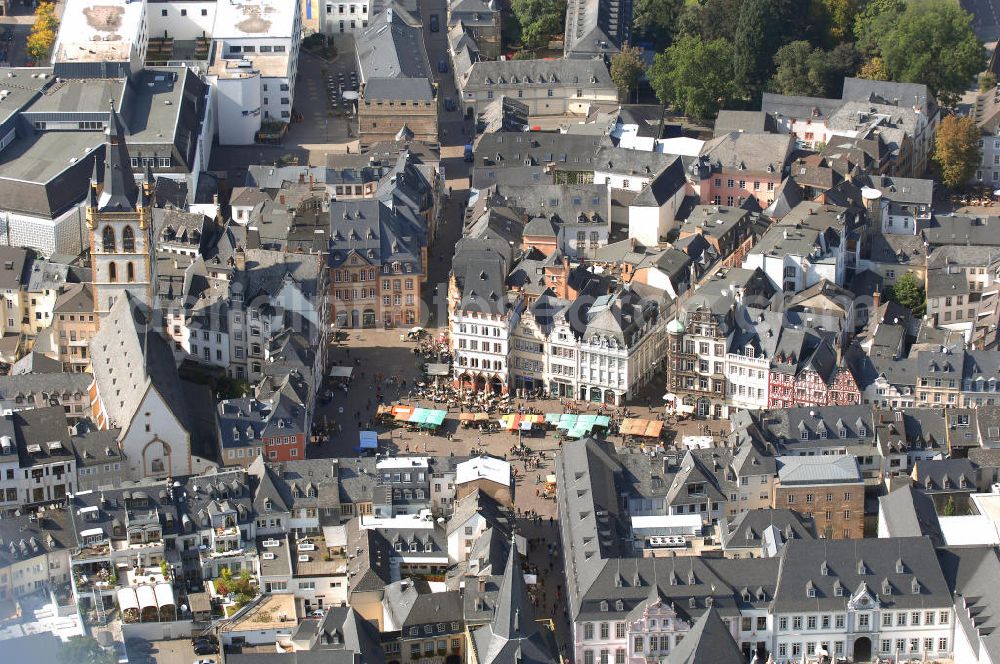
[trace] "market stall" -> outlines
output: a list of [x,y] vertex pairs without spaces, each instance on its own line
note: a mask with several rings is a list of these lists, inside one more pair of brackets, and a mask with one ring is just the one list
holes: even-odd
[[631,437],[653,439],[659,439],[662,434],[663,428],[663,422],[656,420],[652,420],[637,418],[624,418],[619,428],[619,432],[622,436]]

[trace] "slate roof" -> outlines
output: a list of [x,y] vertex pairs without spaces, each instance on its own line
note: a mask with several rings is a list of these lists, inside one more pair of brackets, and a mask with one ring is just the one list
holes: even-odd
[[753,134],[730,132],[706,142],[701,151],[702,157],[708,157],[712,164],[719,168],[730,170],[742,169],[750,173],[770,173],[780,177],[791,155],[795,144],[793,136],[784,134]]
[[[825,406],[799,407],[761,411],[760,420],[762,431],[769,442],[775,444],[778,449],[796,452],[814,447],[820,444],[844,446],[858,445],[870,446],[874,438],[874,429],[871,405],[852,405],[850,406]],[[822,440],[818,435],[821,422],[826,429],[828,438]],[[803,428],[811,434],[809,440],[802,440],[801,434]]]
[[1000,246],[1000,217],[991,216],[985,217],[976,217],[952,215],[934,215],[930,225],[921,231],[930,248],[945,245],[963,245],[971,247]]
[[494,61],[482,60],[473,63],[469,71],[462,77],[465,79],[463,89],[489,89],[494,86],[525,88],[532,87],[545,88],[555,86],[580,86],[591,89],[603,89],[614,88],[607,66],[599,60],[583,60],[560,58],[556,59],[498,60]]
[[730,632],[727,624],[723,622],[714,608],[710,608],[695,621],[690,631],[684,635],[683,639],[666,658],[666,664],[701,664],[709,662],[713,664],[742,664],[746,658]]
[[645,186],[633,200],[631,205],[638,207],[644,206],[651,207],[660,207],[664,205],[677,194],[684,191],[686,186],[686,178],[681,158],[676,158],[656,174],[647,186]]
[[[833,540],[791,540],[783,550],[781,570],[772,610],[778,614],[805,611],[843,610],[846,601],[865,592],[884,609],[906,609],[947,608],[952,606],[951,594],[938,562],[932,542],[926,536],[887,539]],[[811,586],[816,592],[812,598],[807,590]],[[837,587],[842,588],[842,595],[835,592]]]
[[932,116],[936,111],[936,101],[930,92],[928,86],[918,83],[904,83],[889,81],[879,81],[860,78],[848,77],[844,79],[842,99],[847,100],[877,103],[910,107],[917,106]]
[[747,133],[776,133],[777,130],[773,115],[763,111],[720,110],[713,127],[713,136],[719,136],[730,132]]
[[849,454],[831,456],[783,456],[777,458],[779,482],[782,486],[807,485],[822,484],[861,483],[863,479],[855,457]]
[[937,547],[943,545],[944,541],[933,500],[918,488],[907,484],[879,498],[880,529],[884,529],[889,537],[915,537],[928,536]]
[[426,230],[415,216],[401,213],[405,205],[395,209],[385,202],[370,199],[354,201],[338,201],[330,204],[330,250],[329,267],[337,268],[344,264],[352,255],[356,255],[369,265],[377,267],[399,262],[405,274],[408,265],[409,274],[418,275],[423,271],[421,249],[427,243]]
[[628,0],[573,0],[566,5],[564,55],[569,58],[609,57],[619,50],[622,44],[629,42],[632,23],[632,3]]
[[761,549],[764,544],[767,530],[772,530],[781,537],[783,542],[793,539],[816,539],[816,530],[814,521],[801,515],[795,511],[782,508],[778,509],[756,509],[743,511],[730,521],[722,523],[722,550],[742,548],[750,548]]
[[961,629],[970,643],[972,652],[977,653],[979,657],[994,660],[1000,659],[1000,609],[997,602],[1000,597],[1000,554],[996,547],[948,547],[939,550],[939,560],[945,578],[955,597],[957,629]]
[[781,117],[782,116],[793,119],[799,119],[818,118],[824,120],[835,112],[841,105],[841,100],[814,97],[783,95],[765,92],[762,97],[761,110],[766,113]]
[[553,635],[535,622],[535,614],[528,596],[516,543],[512,542],[502,580],[498,591],[496,607],[491,621],[473,632],[472,639],[477,655],[477,661],[483,664],[506,664],[510,662],[522,662],[526,664],[554,664],[560,661]]
[[178,375],[170,345],[148,322],[150,312],[128,292],[118,298],[93,338],[90,345],[94,378],[104,407],[114,426],[128,427],[147,390],[156,389],[177,418],[193,435],[184,388]]
[[[966,458],[957,458],[953,459],[938,459],[920,460],[914,463],[913,480],[915,485],[926,492],[974,492],[977,488],[978,471],[974,464]],[[966,486],[960,486],[964,479]]]
[[391,100],[428,101],[434,99],[430,78],[430,68],[421,28],[410,22],[399,7],[392,7],[372,16],[368,26],[356,36],[356,51],[360,74],[361,93],[365,101]]

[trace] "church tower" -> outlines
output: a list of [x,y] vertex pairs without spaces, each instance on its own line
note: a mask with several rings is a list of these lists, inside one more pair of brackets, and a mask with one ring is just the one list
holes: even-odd
[[121,120],[112,103],[106,134],[104,165],[102,178],[95,158],[86,218],[90,239],[90,251],[93,279],[94,310],[102,319],[110,311],[116,298],[126,291],[155,311],[156,276],[152,210],[154,203],[154,181],[149,166],[140,188],[135,181],[125,140],[125,133]]

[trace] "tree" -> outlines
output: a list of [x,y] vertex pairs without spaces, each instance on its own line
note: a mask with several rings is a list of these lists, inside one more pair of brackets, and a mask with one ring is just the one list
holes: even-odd
[[888,294],[890,299],[912,310],[916,316],[922,316],[925,306],[925,300],[923,287],[912,272],[906,272],[897,279],[894,285],[891,286]]
[[854,22],[854,32],[855,42],[859,51],[869,57],[877,55],[879,51],[878,40],[881,33],[889,29],[898,16],[904,11],[906,4],[905,0],[868,0],[861,11],[857,13]]
[[746,0],[739,12],[733,43],[733,72],[736,83],[742,93],[752,96],[760,87],[761,82],[765,79],[771,57],[768,42],[768,26],[769,20],[767,0]]
[[520,26],[522,43],[527,48],[536,48],[547,45],[550,36],[562,32],[565,9],[565,0],[512,0],[511,8]]
[[821,14],[821,23],[825,28],[823,37],[826,44],[833,45],[849,40],[853,34],[853,29],[858,8],[858,0],[813,0],[812,6],[815,12]]
[[978,78],[978,87],[980,92],[987,92],[997,87],[997,77],[992,71],[987,71],[980,74]]
[[949,496],[946,501],[942,508],[941,515],[944,516],[956,516],[957,512],[957,507],[956,502],[954,496]]
[[937,0],[911,0],[889,29],[876,36],[879,53],[884,61],[891,80],[926,84],[932,93],[947,104],[953,102],[968,86],[984,68],[986,61],[984,47],[972,30],[970,14],[962,9],[957,2],[941,2]]
[[66,642],[61,644],[58,653],[58,661],[62,664],[113,664],[117,663],[117,657],[113,651],[105,651],[93,637],[78,635],[72,637]]
[[35,10],[34,22],[27,38],[26,52],[32,58],[37,61],[47,58],[55,42],[58,26],[58,21],[55,15],[55,5],[51,2],[41,2]]
[[735,22],[731,19],[739,14],[742,0],[704,0],[704,2],[685,2],[678,18],[678,35],[699,36],[704,40],[709,41],[720,38],[731,40],[735,33]]
[[819,93],[813,81],[812,62],[813,49],[810,43],[801,39],[790,43],[779,49],[774,58],[775,66],[775,73],[771,81],[771,88],[776,92],[787,95],[818,96]]
[[620,52],[614,55],[611,62],[610,74],[612,79],[618,88],[622,99],[627,102],[630,92],[637,89],[639,80],[645,68],[640,49],[626,44],[622,48]]
[[871,80],[885,81],[889,79],[889,75],[884,62],[881,58],[876,56],[868,59],[862,65],[858,71],[858,77]]
[[933,160],[939,169],[942,182],[949,188],[959,187],[969,181],[981,159],[981,152],[978,145],[980,134],[974,118],[949,115],[940,123],[935,138],[935,149]]
[[727,100],[733,97],[736,90],[732,80],[733,62],[732,45],[723,39],[706,42],[695,36],[684,36],[654,58],[654,62],[647,74],[653,89],[662,104],[672,106],[696,121],[704,121],[714,117]]
[[632,24],[634,31],[651,42],[658,50],[663,48],[671,42],[678,23],[678,19],[683,5],[683,0],[636,0],[633,5]]
[[828,97],[835,97],[839,95],[844,77],[853,74],[857,65],[857,55],[852,44],[841,44],[829,51],[818,48],[812,49],[808,42],[800,40],[783,46],[774,57],[776,67],[775,74],[771,81],[771,87],[780,94]]

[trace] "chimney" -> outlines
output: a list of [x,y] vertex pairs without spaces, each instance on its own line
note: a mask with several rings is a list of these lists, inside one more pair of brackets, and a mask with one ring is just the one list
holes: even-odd
[[877,310],[880,306],[881,294],[877,289],[872,295],[873,301],[873,308]]
[[235,258],[236,268],[241,271],[245,271],[246,267],[246,258],[244,248],[241,246],[237,246],[235,254]]
[[312,191],[314,187],[314,180],[315,180],[313,172],[310,169],[309,178],[309,190]]
[[305,174],[304,172],[300,172],[298,176],[298,180],[299,184],[304,184],[305,182]]
[[286,202],[286,198],[284,193],[279,194],[279,203],[283,206]]

